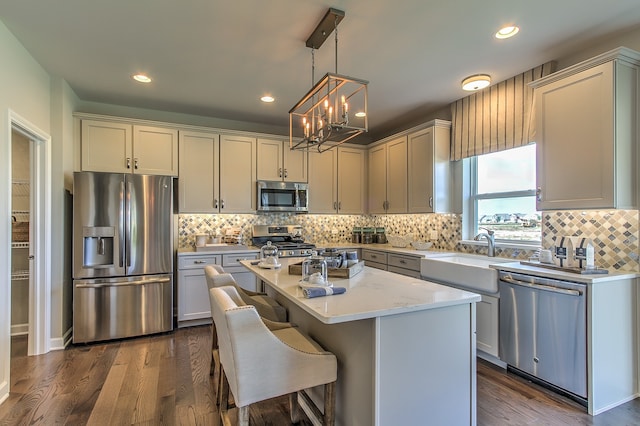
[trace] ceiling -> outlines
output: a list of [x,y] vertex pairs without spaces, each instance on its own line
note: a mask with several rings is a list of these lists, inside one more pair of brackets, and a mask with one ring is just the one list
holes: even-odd
[[[122,0],[100,1],[74,0],[44,1],[38,0],[0,1],[0,19],[48,73],[65,79],[81,100],[288,127],[288,111],[311,87],[311,51],[304,43],[330,6],[345,11],[346,16],[339,26],[338,73],[369,80],[369,139],[414,122],[468,94],[460,89],[460,81],[471,74],[488,73],[495,83],[548,61],[568,56],[616,33],[640,26],[640,2],[636,0],[463,0],[453,1],[431,0],[336,0],[332,2],[315,0]],[[336,68],[333,34],[315,54],[316,79]],[[492,35],[504,24],[517,24],[522,31],[509,40],[497,40]],[[154,81],[145,86],[129,78],[137,72],[146,72]],[[267,93],[277,98],[271,105],[260,102],[258,98]]]

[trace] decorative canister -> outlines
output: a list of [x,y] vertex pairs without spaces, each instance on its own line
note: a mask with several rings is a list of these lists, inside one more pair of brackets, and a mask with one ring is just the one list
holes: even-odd
[[312,252],[312,255],[310,256],[302,262],[302,281],[306,283],[320,286],[329,284],[327,277],[327,263],[324,257],[317,255],[317,252]]
[[271,264],[275,265],[279,264],[278,253],[278,249],[276,245],[272,245],[271,241],[267,241],[266,245],[262,246],[260,250],[260,256],[262,264]]

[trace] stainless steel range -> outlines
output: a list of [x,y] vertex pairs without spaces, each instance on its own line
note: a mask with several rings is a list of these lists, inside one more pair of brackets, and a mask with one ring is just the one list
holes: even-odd
[[302,226],[298,225],[283,225],[279,226],[271,225],[254,225],[252,229],[252,244],[257,247],[261,247],[269,241],[274,245],[278,247],[278,256],[282,258],[289,257],[309,256],[315,249],[315,244],[309,243],[305,243],[302,237]]

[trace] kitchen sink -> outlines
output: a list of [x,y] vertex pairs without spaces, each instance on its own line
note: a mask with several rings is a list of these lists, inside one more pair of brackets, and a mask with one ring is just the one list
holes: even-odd
[[485,293],[498,293],[498,275],[497,271],[489,266],[498,263],[512,262],[511,259],[491,257],[459,253],[449,253],[445,254],[427,257],[421,260],[421,276],[425,279],[444,284],[449,284],[471,290],[474,290]]

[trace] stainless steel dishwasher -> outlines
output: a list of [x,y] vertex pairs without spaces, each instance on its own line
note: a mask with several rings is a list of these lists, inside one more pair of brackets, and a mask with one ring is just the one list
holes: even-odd
[[499,346],[500,358],[507,363],[509,369],[541,381],[585,404],[587,396],[587,309],[587,284],[558,280],[511,272],[499,271],[500,306],[500,341]]

